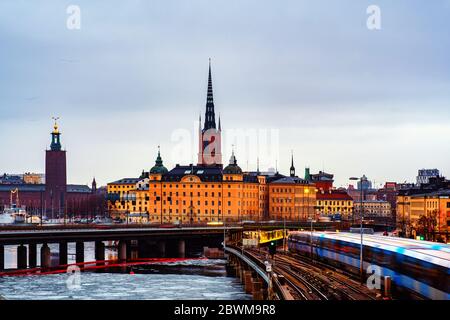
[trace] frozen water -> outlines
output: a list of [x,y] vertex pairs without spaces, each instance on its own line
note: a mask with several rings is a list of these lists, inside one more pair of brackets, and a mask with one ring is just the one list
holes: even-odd
[[[252,297],[244,293],[243,288],[237,279],[225,276],[224,261],[220,260],[191,260],[180,263],[162,264],[158,266],[158,274],[151,271],[157,266],[145,269],[146,273],[129,274],[125,273],[103,273],[85,272],[80,275],[81,289],[69,289],[66,284],[69,274],[39,275],[16,277],[6,277],[0,278],[0,294],[7,299],[30,299],[34,300],[51,299],[59,300],[72,299],[89,299],[102,300],[106,299],[127,300],[161,299],[218,300],[226,299],[235,300],[247,300]],[[221,269],[219,275],[211,274],[201,269]],[[191,269],[192,265],[196,267]],[[171,269],[175,268],[176,272]]]

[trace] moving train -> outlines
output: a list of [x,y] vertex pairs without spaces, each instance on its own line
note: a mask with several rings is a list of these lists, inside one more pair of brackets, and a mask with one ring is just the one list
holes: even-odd
[[[416,240],[365,234],[363,238],[363,259],[364,271],[372,264],[380,267],[382,277],[391,276],[393,289],[406,293],[413,293],[424,298],[439,300],[450,300],[450,245]],[[311,256],[311,242],[313,258],[347,271],[359,276],[360,260],[360,234],[337,232],[293,232],[288,235],[288,247],[290,252]]]

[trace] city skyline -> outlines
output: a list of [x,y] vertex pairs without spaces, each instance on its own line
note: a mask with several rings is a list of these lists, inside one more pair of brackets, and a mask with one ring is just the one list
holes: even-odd
[[[320,5],[290,2],[271,8],[276,12],[264,12],[246,25],[252,2],[242,4],[241,10],[233,3],[206,9],[200,0],[171,13],[156,3],[151,6],[143,4],[126,10],[118,3],[112,5],[107,18],[101,15],[101,8],[80,0],[82,19],[81,30],[66,30],[66,4],[44,7],[39,11],[36,4],[1,3],[1,37],[5,48],[0,54],[2,96],[0,127],[2,156],[0,162],[3,173],[44,172],[43,150],[48,149],[52,115],[60,116],[63,147],[68,151],[68,182],[89,183],[94,175],[101,185],[125,177],[134,177],[153,166],[159,144],[166,167],[195,162],[197,149],[193,146],[191,156],[173,160],[173,132],[179,128],[191,132],[193,141],[198,115],[204,110],[208,57],[212,58],[216,112],[220,113],[224,129],[275,129],[279,131],[278,171],[289,173],[291,149],[294,153],[297,174],[301,176],[304,167],[309,166],[312,172],[323,170],[335,174],[336,186],[347,186],[349,177],[364,174],[374,181],[414,182],[418,168],[438,168],[444,176],[448,174],[450,131],[448,126],[449,64],[444,53],[450,46],[445,31],[449,23],[444,16],[450,10],[449,1],[436,2],[432,8],[414,1],[406,6],[379,1],[383,19],[382,30],[370,31],[365,27],[367,3],[345,5],[345,11],[339,5],[327,3],[327,11]],[[236,153],[237,161],[243,169],[256,170],[256,158]],[[223,163],[227,163],[231,153],[230,145],[224,145]],[[11,29],[14,13],[21,11],[22,17]],[[261,169],[277,166],[274,162],[263,164]],[[315,22],[308,19],[310,14],[317,15]],[[30,32],[37,25],[42,32]],[[122,13],[133,20],[119,18]],[[269,17],[274,23],[265,25]],[[426,10],[430,15],[418,14]]]

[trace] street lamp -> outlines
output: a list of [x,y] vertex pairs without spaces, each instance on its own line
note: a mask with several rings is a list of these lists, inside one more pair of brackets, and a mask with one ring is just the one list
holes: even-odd
[[307,210],[310,221],[310,251],[311,259],[313,262],[313,229],[314,215],[314,211],[312,211],[312,214],[309,206],[309,192],[310,192],[309,188],[305,188],[304,191],[304,195],[305,193],[308,198],[307,199]]
[[364,209],[363,198],[363,181],[367,181],[367,179],[364,174],[361,178],[353,177],[348,178],[351,180],[359,180],[360,182],[360,187],[361,191],[360,198],[360,240],[361,238],[360,247],[360,280],[362,284],[364,278],[363,273],[363,216]]

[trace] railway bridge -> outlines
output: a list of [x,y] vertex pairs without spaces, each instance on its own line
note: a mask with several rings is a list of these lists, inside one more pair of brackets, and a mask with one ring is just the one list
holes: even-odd
[[242,247],[238,247],[234,245],[229,246],[225,245],[224,250],[228,256],[227,273],[240,279],[240,280],[244,285],[245,292],[252,295],[254,300],[295,300],[295,298],[290,292],[286,284],[282,275],[272,272],[272,267],[267,261],[263,262],[261,259],[257,259],[252,255],[245,251]]
[[75,243],[76,252],[75,257],[76,263],[84,263],[84,242],[95,242],[95,261],[105,261],[105,241],[113,241],[118,243],[118,260],[123,261],[130,259],[137,259],[142,254],[150,253],[159,257],[175,256],[180,257],[185,257],[187,247],[194,245],[199,248],[208,247],[221,247],[225,237],[229,240],[238,241],[241,237],[243,227],[233,226],[163,228],[144,226],[136,227],[132,226],[110,227],[101,228],[97,227],[75,227],[54,226],[50,227],[36,227],[25,229],[13,229],[3,228],[0,232],[0,270],[4,270],[5,245],[17,245],[17,269],[37,268],[37,245],[41,243],[40,256],[40,267],[44,269],[51,267],[51,253],[48,244],[59,244],[59,265],[67,265],[68,259],[68,243]]

